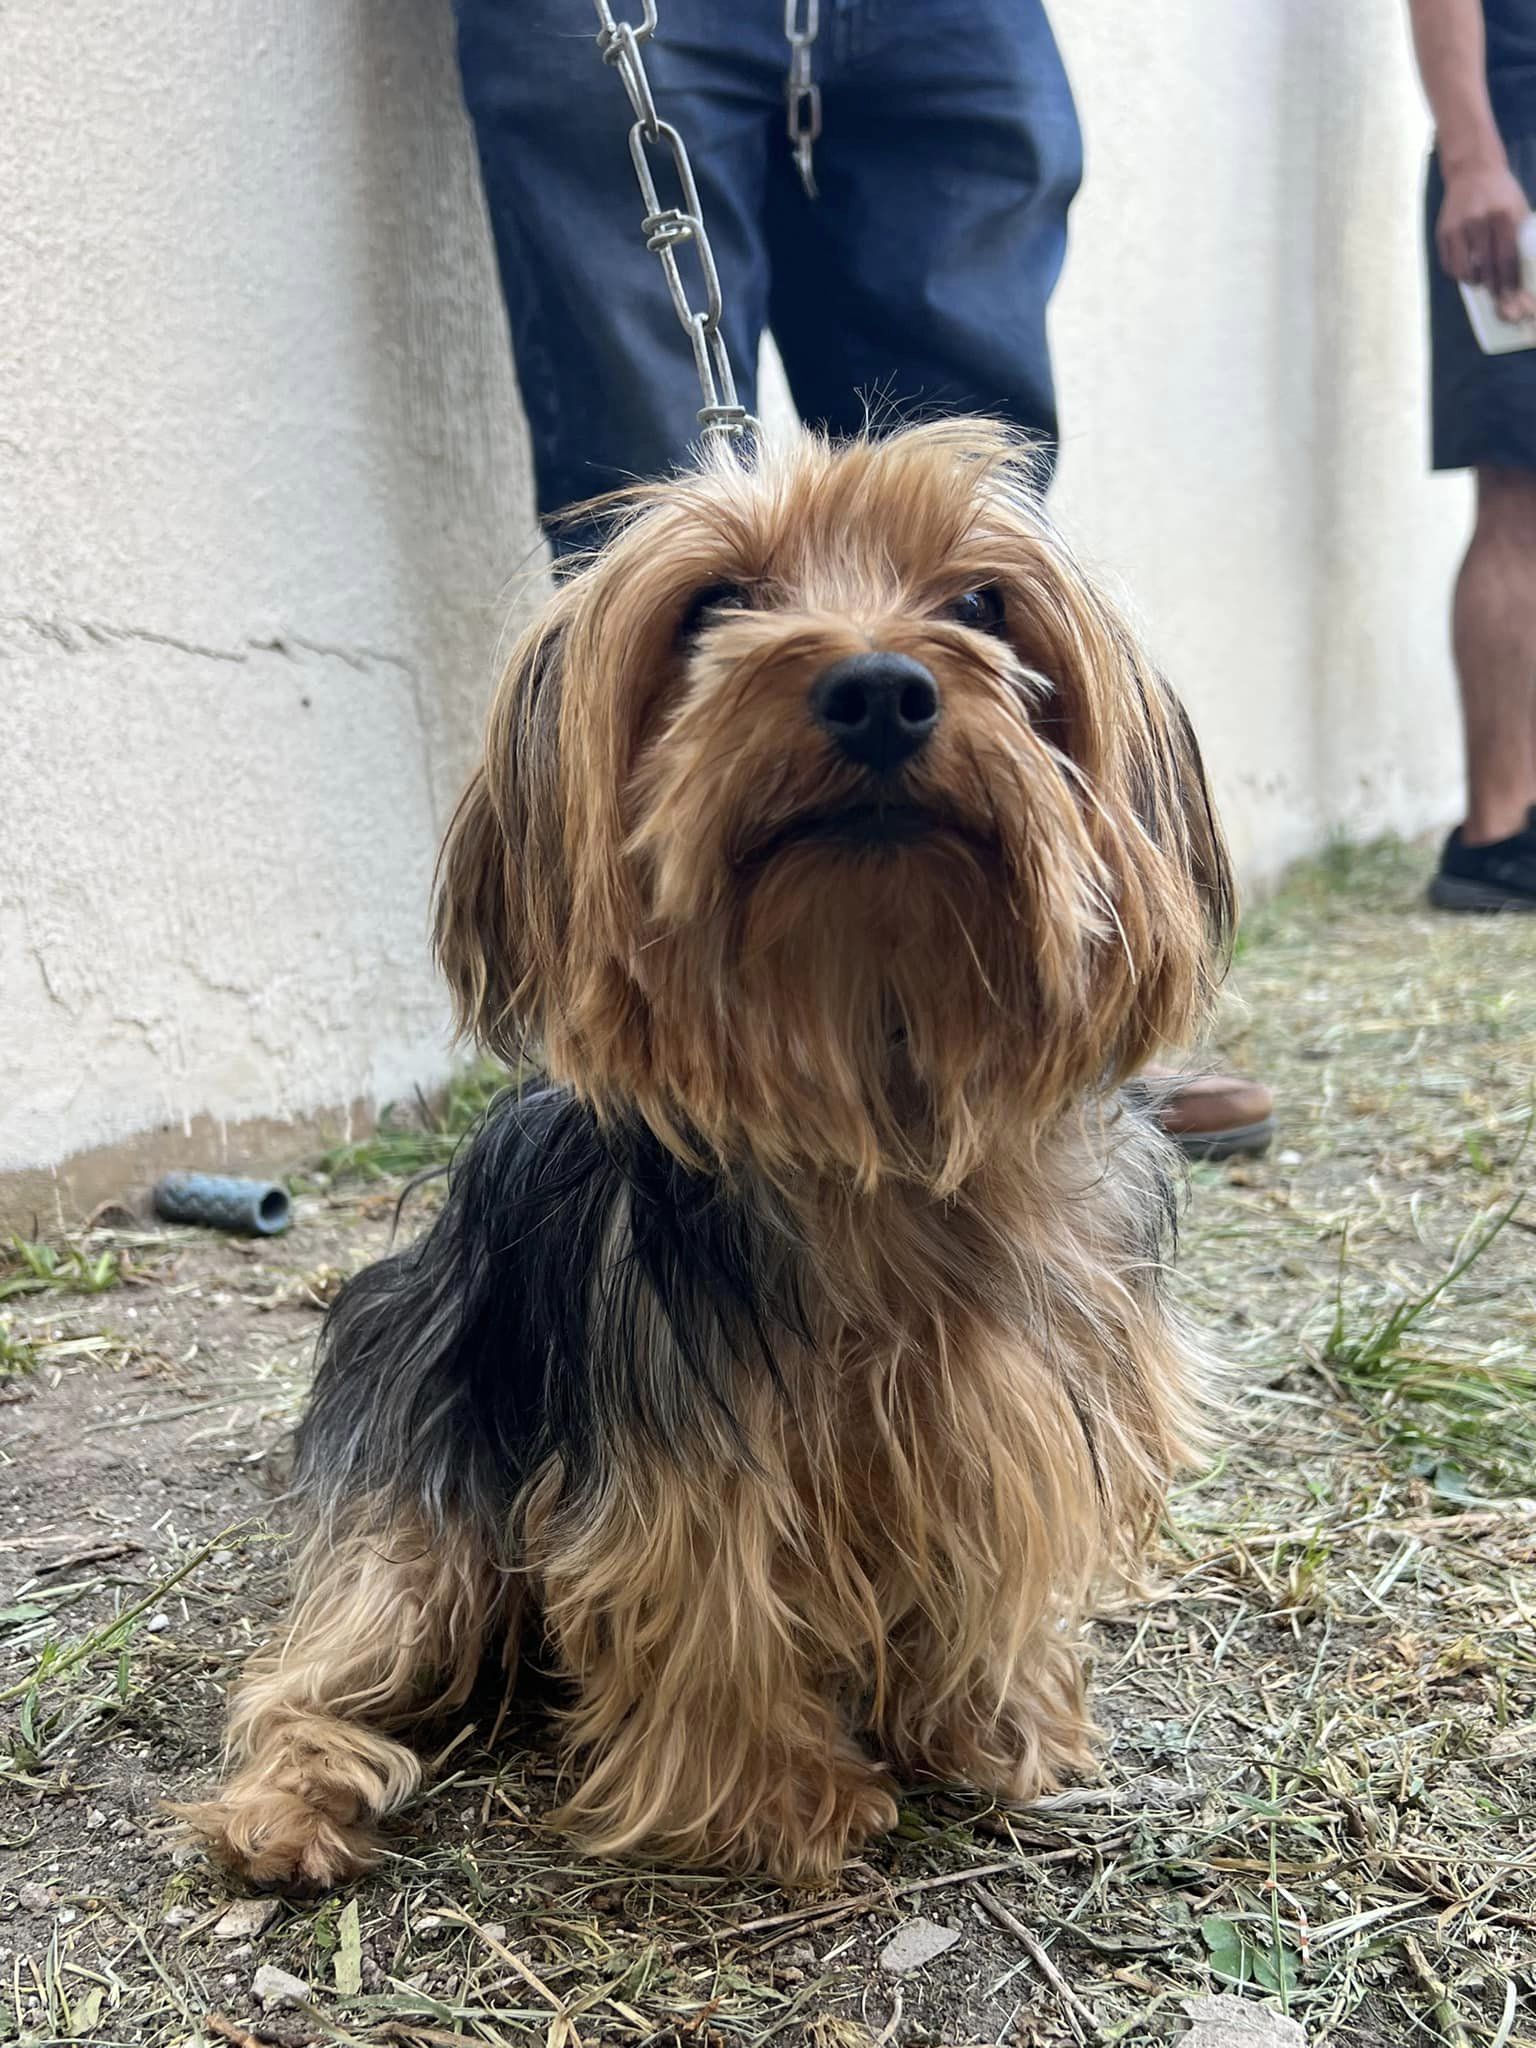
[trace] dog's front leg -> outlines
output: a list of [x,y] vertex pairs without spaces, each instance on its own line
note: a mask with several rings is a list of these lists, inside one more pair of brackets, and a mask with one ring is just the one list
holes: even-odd
[[869,1837],[895,1826],[897,1811],[890,1778],[857,1744],[848,1729],[830,1672],[840,1663],[837,1647],[810,1641],[782,1585],[775,1554],[783,1532],[756,1478],[658,1486],[649,1501],[613,1492],[587,1517],[562,1516],[558,1540],[542,1542],[539,1569],[551,1638],[579,1693],[566,1727],[583,1775],[559,1819],[593,1854],[643,1853],[660,1860],[769,1874],[783,1882],[824,1881]]
[[380,1854],[374,1824],[414,1792],[422,1771],[415,1753],[386,1731],[461,1704],[470,1690],[491,1625],[508,1621],[506,1590],[480,1544],[463,1531],[429,1534],[417,1522],[399,1519],[356,1523],[349,1534],[312,1538],[302,1564],[299,1595],[285,1633],[253,1659],[234,1690],[226,1749],[237,1770],[214,1799],[176,1809],[225,1861],[253,1880],[325,1886],[369,1866]]

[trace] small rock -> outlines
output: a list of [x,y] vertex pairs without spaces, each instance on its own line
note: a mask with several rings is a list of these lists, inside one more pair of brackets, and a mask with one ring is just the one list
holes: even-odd
[[306,1982],[272,1964],[264,1963],[256,1971],[252,1980],[252,1993],[266,2007],[300,2006],[309,2003],[312,1991]]
[[125,1816],[119,1815],[110,1824],[109,1832],[116,1837],[125,1836],[133,1832],[133,1823]]
[[1287,1148],[1276,1154],[1276,1163],[1283,1166],[1292,1167],[1297,1166],[1303,1163],[1303,1155],[1295,1149]]
[[106,1825],[108,1817],[101,1809],[92,1809],[87,1814],[84,1825],[86,1829],[95,1831]]
[[1489,1745],[1489,1757],[1507,1760],[1520,1760],[1536,1757],[1536,1721],[1507,1726],[1494,1733]]
[[213,1938],[219,1940],[246,1940],[255,1938],[265,1931],[279,1911],[280,1902],[272,1898],[252,1898],[235,1902],[223,1914],[211,1929]]
[[906,1975],[934,1960],[960,1940],[959,1931],[917,1916],[902,1925],[880,1955],[880,1966],[888,1975]]
[[488,1939],[505,1945],[508,1930],[505,1923],[484,1923],[482,1931]]
[[53,1892],[48,1886],[34,1882],[21,1884],[18,1895],[20,1903],[26,1909],[37,1911],[51,1910],[56,1902]]
[[1217,1996],[1185,1999],[1182,2004],[1192,2023],[1190,2031],[1178,2043],[1176,2048],[1308,2048],[1305,2034],[1300,2024],[1255,2001],[1225,1994]]
[[147,1632],[153,1633],[165,1632],[170,1626],[170,1620],[168,1615],[162,1611],[152,1616],[146,1624]]
[[71,1924],[79,1917],[76,1908],[65,1907],[60,1910],[58,1916],[58,1925],[67,1926]]
[[177,1904],[167,1909],[163,1916],[163,1925],[174,1929],[188,1925],[199,1917],[196,1909],[187,1904]]

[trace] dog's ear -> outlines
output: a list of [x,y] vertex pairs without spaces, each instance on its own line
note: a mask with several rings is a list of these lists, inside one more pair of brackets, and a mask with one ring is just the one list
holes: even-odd
[[453,994],[458,1029],[513,1065],[540,1030],[541,1014],[563,939],[568,895],[562,855],[563,827],[559,809],[560,633],[547,627],[534,629],[515,649],[491,710],[484,756],[459,802],[439,855],[435,893],[434,945]]
[[1235,904],[1231,865],[1193,730],[1178,698],[1126,637],[1121,643],[1132,696],[1120,786],[1141,832],[1123,841],[1116,921],[1129,958],[1135,960],[1133,1004],[1117,1065],[1125,1074],[1187,1042],[1203,1023],[1229,955]]
[[474,773],[457,806],[441,850],[436,881],[434,939],[436,954],[452,991],[457,1029],[510,1059],[518,1057],[504,1042],[519,1035],[513,1019],[516,994],[526,979],[528,963],[519,936],[520,922],[509,847],[490,794],[483,763]]
[[1236,914],[1236,893],[1229,853],[1212,797],[1199,744],[1184,705],[1161,675],[1139,667],[1136,676],[1149,743],[1138,755],[1138,806],[1143,822],[1156,844],[1179,864],[1193,886],[1204,919],[1213,965],[1224,966],[1230,950]]
[[1171,785],[1182,822],[1184,857],[1202,904],[1212,951],[1224,966],[1231,950],[1236,920],[1236,887],[1226,840],[1215,807],[1199,743],[1189,716],[1181,701],[1166,684],[1162,685],[1167,711]]

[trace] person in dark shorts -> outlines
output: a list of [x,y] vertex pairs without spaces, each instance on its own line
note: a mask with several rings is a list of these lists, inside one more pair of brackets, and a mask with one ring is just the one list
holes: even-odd
[[[743,404],[755,411],[759,340],[771,328],[801,416],[839,437],[917,414],[976,412],[1007,419],[1036,438],[1049,477],[1058,427],[1045,312],[1065,258],[1068,211],[1082,176],[1082,143],[1073,98],[1042,0],[821,0],[811,63],[824,119],[811,157],[816,196],[807,191],[787,135],[786,84],[790,58],[783,0],[659,0],[659,30],[642,48],[658,114],[684,136],[723,292],[723,328]],[[656,258],[645,246],[628,140],[631,112],[619,79],[598,57],[592,0],[456,0],[461,81],[474,130],[533,452],[538,509],[557,555],[600,539],[600,526],[559,515],[604,490],[675,467],[697,436],[698,379]],[[1271,1094],[1257,1082],[1212,1075],[1166,1084],[1165,1127],[1187,1150],[1204,1157],[1264,1150],[1273,1129]],[[615,0],[615,16],[639,23],[643,0]]]
[[1438,470],[1473,469],[1477,482],[1476,524],[1454,593],[1453,637],[1465,733],[1467,796],[1465,820],[1450,834],[1428,893],[1433,903],[1450,911],[1536,910],[1536,349],[1484,355],[1475,338],[1458,284],[1486,285],[1508,320],[1536,315],[1522,282],[1518,238],[1536,200],[1536,0],[1409,0],[1419,67],[1437,129],[1425,196],[1430,278],[1433,467]]

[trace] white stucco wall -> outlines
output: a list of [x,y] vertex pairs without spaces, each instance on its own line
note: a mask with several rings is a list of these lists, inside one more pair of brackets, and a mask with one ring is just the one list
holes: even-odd
[[[445,1071],[444,1008],[426,956],[426,901],[436,840],[476,737],[499,630],[538,585],[524,441],[452,56],[448,0],[190,0],[171,10],[107,0],[22,0],[7,10],[0,133],[0,1179],[155,1131],[138,1165],[218,1152],[220,1130],[401,1096]],[[1235,844],[1250,876],[1263,876],[1329,831],[1420,827],[1453,809],[1457,767],[1442,615],[1464,494],[1424,480],[1416,220],[1424,130],[1396,0],[1170,0],[1159,6],[1058,7],[1088,132],[1090,170],[1056,322],[1067,433],[1059,506],[1077,542],[1127,589],[1205,734]]]
[[1055,9],[1087,130],[1088,170],[1053,330],[1065,425],[1057,511],[1081,548],[1122,584],[1197,720],[1235,851],[1248,881],[1260,882],[1337,831],[1356,838],[1436,824],[1455,814],[1461,765],[1447,627],[1449,585],[1470,513],[1465,481],[1427,476],[1426,360],[1419,224],[1428,123],[1412,68],[1402,0],[1182,0],[1157,7],[1100,3]]

